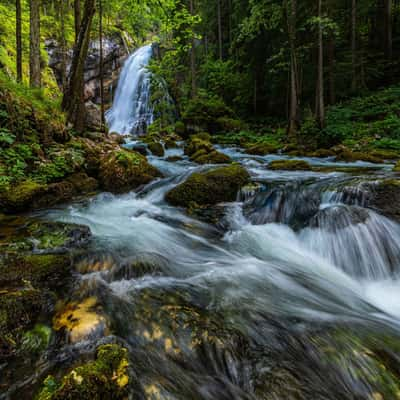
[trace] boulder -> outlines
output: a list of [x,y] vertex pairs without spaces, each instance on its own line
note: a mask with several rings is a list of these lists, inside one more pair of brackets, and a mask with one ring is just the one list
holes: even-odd
[[153,155],[159,157],[163,157],[165,153],[163,145],[159,142],[152,142],[148,144],[148,148]]
[[99,177],[101,185],[104,189],[114,193],[122,193],[131,190],[148,183],[154,179],[161,176],[161,174],[156,168],[149,164],[146,158],[140,154],[133,151],[120,149],[109,153],[100,159],[100,172]]
[[95,104],[91,101],[89,101],[85,103],[86,120],[86,126],[88,130],[99,131],[101,131],[102,127],[101,110],[99,106]]
[[272,145],[272,144],[265,143],[261,143],[259,144],[249,146],[251,147],[246,148],[246,152],[247,154],[254,155],[265,156],[269,154],[273,154],[277,152],[277,146]]
[[400,221],[400,180],[396,179],[385,179],[373,184],[369,185],[369,194],[368,205],[379,212],[390,218]]
[[170,191],[166,196],[166,200],[171,204],[175,206],[189,207],[191,203],[195,203],[199,205],[211,205],[223,202],[228,202],[235,201],[239,190],[250,181],[250,177],[247,171],[241,166],[236,164],[227,167],[223,167],[206,172],[196,173],[192,174],[187,180]]
[[276,160],[269,163],[268,167],[269,169],[274,170],[282,170],[291,171],[295,170],[304,171],[311,170],[311,166],[305,161],[301,160]]

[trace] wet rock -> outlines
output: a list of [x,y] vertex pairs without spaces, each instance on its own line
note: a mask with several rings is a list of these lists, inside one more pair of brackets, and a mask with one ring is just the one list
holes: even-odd
[[17,212],[32,208],[32,204],[46,192],[46,185],[40,184],[36,182],[30,180],[26,180],[15,186],[11,188],[0,193],[0,204],[5,212]]
[[53,327],[55,331],[64,333],[69,343],[76,343],[88,340],[94,340],[106,335],[108,331],[108,323],[105,317],[102,313],[102,308],[99,304],[96,297],[89,297],[80,302],[73,302],[69,303],[57,313],[53,320]]
[[131,190],[148,183],[156,178],[161,176],[161,173],[154,167],[148,163],[145,157],[133,151],[129,151],[120,149],[104,156],[100,161],[100,174],[99,176],[101,184],[104,189],[114,193],[120,193]]
[[189,207],[192,202],[200,205],[216,204],[222,202],[230,202],[236,200],[238,191],[250,181],[250,177],[247,171],[242,167],[236,164],[228,167],[223,167],[202,173],[193,173],[186,181],[170,191],[166,196],[166,200],[171,204],[175,206]]
[[191,158],[191,160],[199,164],[228,164],[232,162],[231,158],[228,156],[222,153],[217,151],[213,151],[209,153],[205,153],[199,154],[203,151],[200,151],[194,154]]
[[26,255],[7,255],[0,259],[0,286],[7,287],[13,287],[17,288],[26,285],[32,286],[36,289],[59,289],[65,285],[65,279],[69,277],[71,272],[71,260],[69,256],[56,254],[30,254]]
[[385,179],[387,180],[382,180],[370,185],[370,189],[368,205],[372,208],[383,214],[388,217],[400,221],[400,180],[394,179]]
[[158,157],[163,157],[165,153],[163,145],[159,142],[152,142],[148,144],[148,148],[152,154]]
[[200,151],[204,151],[205,153],[203,154],[208,154],[214,150],[212,145],[210,141],[204,136],[196,135],[197,136],[192,136],[190,140],[187,143],[184,149],[184,151],[185,155],[192,156]]
[[278,150],[277,146],[271,144],[265,143],[259,143],[261,144],[251,145],[246,148],[246,153],[252,155],[267,156],[265,155],[271,154],[275,154]]
[[384,160],[378,156],[367,153],[356,151],[358,152],[354,152],[342,145],[339,145],[331,149],[336,155],[336,161],[352,162],[361,161],[380,164],[384,162]]
[[95,192],[98,189],[99,185],[98,181],[94,178],[93,177],[89,177],[86,173],[76,173],[67,178],[66,181],[72,184],[74,189],[75,194],[87,194]]
[[171,156],[167,158],[166,161],[171,162],[176,162],[181,161],[184,159],[180,156]]
[[0,290],[0,358],[8,357],[18,351],[22,343],[23,332],[31,328],[37,320],[46,307],[47,299],[43,292],[32,288],[21,289],[23,290],[6,289]]
[[269,169],[274,170],[279,170],[294,171],[298,170],[299,171],[306,171],[311,170],[311,166],[305,161],[301,160],[276,160],[269,163],[268,167]]
[[309,226],[312,228],[319,228],[334,233],[342,229],[365,222],[369,217],[368,210],[359,207],[349,206],[333,206],[319,211],[310,221]]
[[133,377],[130,368],[128,350],[116,344],[109,344],[98,347],[96,354],[95,360],[86,363],[73,369],[64,376],[62,380],[58,380],[52,376],[48,376],[44,382],[41,390],[36,397],[37,400],[63,400],[61,399],[77,400],[110,399],[121,400],[129,398],[129,390],[131,389]]
[[175,142],[177,141],[171,138],[167,138],[165,141],[164,145],[166,149],[168,149],[177,148],[178,146],[177,142]]

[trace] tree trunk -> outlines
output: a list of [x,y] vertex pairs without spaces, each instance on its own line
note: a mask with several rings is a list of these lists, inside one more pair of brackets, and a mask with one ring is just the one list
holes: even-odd
[[217,14],[218,34],[218,38],[219,54],[219,58],[222,62],[223,58],[223,49],[222,45],[223,41],[222,34],[222,24],[221,5],[221,0],[217,0]]
[[388,60],[392,60],[393,44],[392,21],[392,0],[384,0],[384,32],[385,38],[384,42],[385,48],[385,55]]
[[101,130],[105,132],[105,110],[104,87],[104,63],[103,40],[103,7],[102,0],[98,0],[99,6],[99,36],[100,58],[99,72],[100,80],[100,87],[101,109]]
[[[196,64],[195,43],[195,39],[193,36],[192,40],[190,56],[191,74],[191,92],[192,98],[196,97],[197,92],[196,71]],[[194,0],[190,0],[190,11],[191,15],[194,15]]]
[[322,0],[318,0],[318,16],[319,20],[318,27],[318,56],[317,79],[316,102],[316,117],[318,124],[321,129],[325,127],[325,115],[324,92],[324,71],[323,73],[324,63],[323,39],[322,14]]
[[40,53],[40,0],[30,0],[30,66],[30,83],[31,87],[41,87],[41,76]]
[[17,80],[18,82],[22,82],[22,17],[21,4],[21,0],[16,0],[16,62],[17,76]]
[[81,23],[81,4],[80,0],[74,0],[74,16],[75,36],[75,41],[79,40],[78,39]]
[[85,0],[83,15],[79,32],[78,38],[75,45],[70,73],[69,75],[68,86],[63,98],[62,107],[67,114],[67,120],[71,123],[77,132],[82,132],[85,127],[84,87],[84,67],[87,56],[89,44],[91,27],[95,10],[95,0]]
[[331,105],[336,103],[336,99],[335,68],[336,61],[335,56],[335,40],[333,34],[332,34],[329,40],[328,45],[328,51],[329,73],[329,102]]
[[351,44],[352,66],[352,82],[351,87],[354,92],[357,88],[357,54],[356,56],[357,48],[357,0],[352,0],[351,19],[352,20],[351,24],[352,28],[351,31]]
[[60,0],[60,11],[59,16],[60,14],[61,35],[60,39],[61,45],[61,78],[62,82],[61,82],[63,94],[65,92],[67,83],[67,50],[66,39],[65,28],[66,6],[66,0]]
[[297,9],[297,0],[289,0],[290,6],[286,0],[287,21],[290,50],[290,90],[289,111],[289,115],[288,136],[296,136],[300,124],[299,101],[299,89],[298,66],[296,47],[296,39]]

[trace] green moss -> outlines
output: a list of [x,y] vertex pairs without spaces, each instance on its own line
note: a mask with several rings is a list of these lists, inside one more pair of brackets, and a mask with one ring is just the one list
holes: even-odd
[[360,152],[353,152],[349,150],[345,149],[344,149],[338,154],[337,155],[336,160],[339,161],[349,162],[362,161],[374,163],[378,164],[384,162],[384,160],[371,154]]
[[31,353],[39,353],[47,348],[50,342],[51,334],[51,328],[41,324],[37,324],[33,329],[24,333],[22,339],[22,344],[21,346],[23,351]]
[[119,193],[136,188],[141,185],[146,184],[157,177],[161,176],[161,173],[154,167],[148,163],[146,158],[138,153],[121,149],[109,153],[100,160],[100,182],[103,188],[112,192]]
[[268,166],[269,169],[276,170],[299,170],[304,171],[311,170],[311,166],[305,161],[301,160],[276,160],[271,162]]
[[130,380],[131,379],[128,372],[129,362],[127,349],[115,344],[99,346],[95,361],[89,362],[81,366],[75,368],[62,378],[61,382],[57,382],[57,380],[50,376],[44,382],[44,386],[36,397],[36,400],[59,400],[74,399],[79,400],[106,399],[127,399]]
[[205,153],[209,153],[213,151],[213,147],[209,140],[206,140],[206,136],[204,135],[200,135],[202,136],[195,136],[188,140],[185,147],[184,151],[186,155],[191,156],[192,156],[200,151],[204,151]]
[[255,145],[251,145],[250,147],[246,148],[246,153],[250,154],[251,155],[257,155],[264,156],[269,154],[273,154],[277,152],[277,147],[271,144],[267,143],[260,143]]
[[41,195],[45,191],[45,186],[31,180],[26,180],[12,187],[9,187],[0,194],[0,203],[7,209],[12,209],[16,211],[21,211],[29,208],[34,199]]
[[70,274],[71,262],[69,256],[49,254],[51,255],[34,254],[36,255],[27,255],[9,256],[3,259],[0,264],[0,284],[4,286],[18,287],[27,282],[35,288],[57,288],[64,285],[65,278]]
[[217,151],[213,151],[210,153],[205,153],[201,150],[195,154],[190,158],[194,161],[200,164],[228,164],[232,162],[232,161],[229,156]]
[[164,153],[164,149],[161,143],[159,142],[152,142],[148,144],[148,147],[151,153],[156,156],[159,157],[163,157],[165,152]]
[[195,203],[199,205],[218,204],[216,203],[234,201],[240,188],[248,183],[250,179],[249,175],[245,169],[235,164],[228,167],[224,167],[203,173],[195,173],[188,178],[185,182],[175,188],[167,194],[166,198],[169,203],[176,206],[189,207],[191,203]]

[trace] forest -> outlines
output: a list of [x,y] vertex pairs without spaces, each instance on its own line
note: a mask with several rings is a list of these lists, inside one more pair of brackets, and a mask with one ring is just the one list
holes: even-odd
[[0,0],[0,400],[397,400],[400,394],[400,0]]

